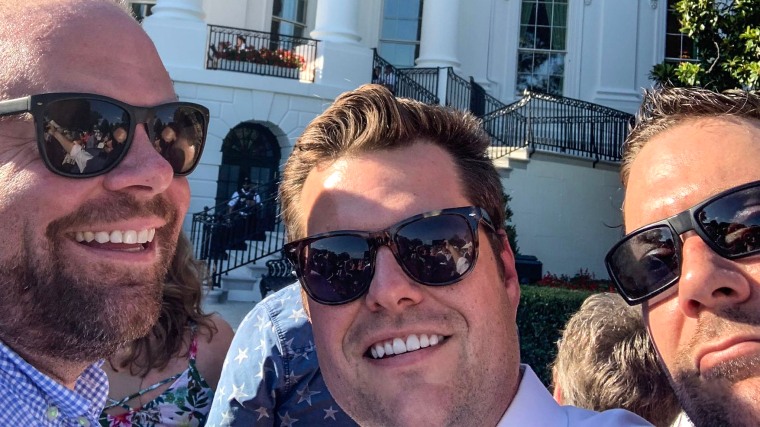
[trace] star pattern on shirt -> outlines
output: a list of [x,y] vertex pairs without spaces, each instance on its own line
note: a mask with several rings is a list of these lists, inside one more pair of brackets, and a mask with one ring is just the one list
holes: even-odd
[[292,427],[298,420],[298,419],[291,417],[287,411],[286,411],[284,415],[285,416],[280,415],[281,421],[281,425],[283,426]]
[[258,421],[262,419],[263,417],[270,418],[269,414],[266,407],[262,406],[259,407],[259,408],[254,411],[255,412],[256,412],[259,414],[257,420]]
[[299,396],[299,399],[297,403],[302,403],[300,402],[306,401],[310,407],[311,405],[312,407],[311,397],[314,395],[322,393],[319,391],[313,391],[309,390],[309,388],[307,384],[305,387],[300,390],[296,391]]
[[297,310],[293,309],[292,314],[287,318],[292,319],[295,321],[299,320],[301,318],[306,319],[307,317],[304,308],[301,308]]
[[244,348],[246,349],[238,348],[238,355],[233,359],[238,362],[239,366],[243,361],[244,360],[248,358],[247,351],[248,353],[248,347]]
[[294,338],[292,338],[282,343],[285,355],[286,354],[293,354],[295,353],[292,347],[292,344],[294,340]]
[[294,384],[304,375],[296,375],[295,372],[291,371],[288,375],[287,377],[289,382],[290,381],[293,385]]
[[243,391],[245,386],[245,383],[241,384],[239,388],[233,383],[232,385],[233,389],[229,396],[228,400],[233,401],[231,400],[236,400],[240,401],[241,398],[248,397],[248,394]]
[[257,315],[258,322],[255,326],[260,332],[264,330],[265,328],[270,327],[272,326],[272,322],[269,319],[267,315]]
[[267,341],[263,338],[261,338],[258,346],[254,348],[254,351],[258,350],[262,350],[261,351],[262,356],[266,356],[268,350],[267,345]]
[[324,409],[325,415],[323,419],[331,418],[332,420],[336,420],[335,414],[339,412],[338,410],[333,409],[333,408],[332,404],[328,409]]
[[233,418],[232,413],[231,415],[230,411],[225,411],[221,413],[222,417],[222,425],[229,425]]
[[220,403],[224,402],[224,397],[227,393],[225,391],[226,387],[220,384],[215,392],[214,400],[219,402]]

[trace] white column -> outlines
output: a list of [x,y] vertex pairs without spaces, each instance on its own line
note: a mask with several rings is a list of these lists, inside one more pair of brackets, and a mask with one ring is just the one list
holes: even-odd
[[156,16],[163,19],[164,18],[195,21],[203,21],[205,18],[205,14],[203,10],[203,0],[157,0],[156,4],[152,9],[152,16]]
[[360,0],[318,0],[317,7],[315,25],[315,29],[310,33],[311,37],[322,41],[344,43],[357,44],[361,39],[358,30],[359,12]]
[[460,64],[458,57],[459,12],[460,0],[436,0],[424,2],[422,21],[420,45],[420,55],[415,62],[418,67],[450,67],[458,68]]
[[152,15],[145,18],[143,22],[143,28],[153,41],[171,76],[178,68],[204,69],[205,65],[205,59],[208,48],[206,40],[208,31],[203,10],[203,0],[158,0],[152,11]]

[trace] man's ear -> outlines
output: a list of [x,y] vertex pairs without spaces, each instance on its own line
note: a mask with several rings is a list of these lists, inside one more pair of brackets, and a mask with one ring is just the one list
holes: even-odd
[[519,282],[516,270],[514,255],[510,246],[506,231],[503,229],[499,229],[496,233],[500,243],[501,249],[500,253],[495,255],[500,257],[503,267],[503,276],[504,284],[507,290],[508,296],[516,309],[520,299],[520,291]]
[[561,388],[557,380],[557,374],[556,365],[552,370],[552,374],[553,378],[552,382],[554,386],[553,395],[554,399],[561,405],[563,405],[562,398],[562,393]]
[[302,286],[301,287],[299,283],[303,307],[304,306],[305,313],[309,322],[311,323],[311,319],[309,305],[309,300],[308,296]]

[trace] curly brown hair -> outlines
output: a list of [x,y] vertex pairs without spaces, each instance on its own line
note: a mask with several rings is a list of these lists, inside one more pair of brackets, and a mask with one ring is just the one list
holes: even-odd
[[190,345],[185,339],[191,325],[197,325],[198,330],[206,332],[209,340],[217,330],[210,318],[211,314],[205,314],[200,307],[203,296],[203,281],[207,276],[205,264],[195,259],[191,243],[184,233],[180,233],[176,251],[171,264],[163,290],[163,299],[159,318],[147,336],[133,341],[128,346],[126,356],[116,367],[111,359],[110,366],[116,370],[129,367],[131,375],[144,377],[153,369],[161,370],[166,367],[173,357],[187,357]]

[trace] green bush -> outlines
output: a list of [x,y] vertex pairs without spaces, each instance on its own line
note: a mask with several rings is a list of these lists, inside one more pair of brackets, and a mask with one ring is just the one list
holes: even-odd
[[524,285],[521,289],[521,299],[517,314],[517,323],[520,335],[520,350],[522,363],[529,364],[544,384],[550,387],[552,375],[549,365],[554,360],[557,350],[556,344],[567,321],[579,308],[582,303],[593,292],[587,291]]

